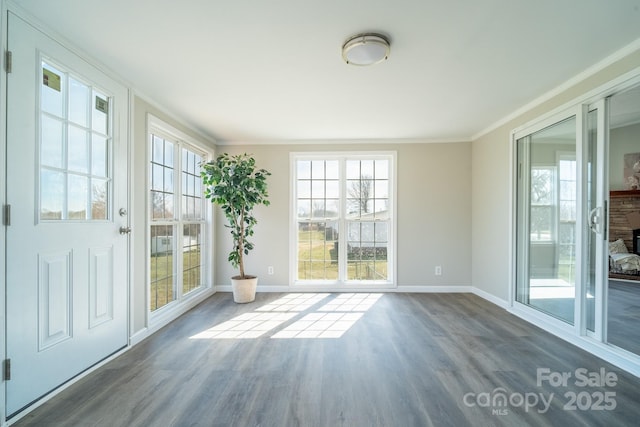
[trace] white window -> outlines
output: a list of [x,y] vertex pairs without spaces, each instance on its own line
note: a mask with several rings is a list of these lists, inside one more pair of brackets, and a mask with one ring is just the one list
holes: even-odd
[[293,197],[292,201],[293,213],[292,235],[295,242],[294,253],[294,283],[348,284],[377,284],[388,285],[393,283],[393,265],[395,220],[394,209],[395,153],[362,153],[344,154],[332,153],[310,154],[297,153],[292,155]]
[[556,168],[551,166],[540,167],[532,166],[531,171],[531,211],[530,215],[531,221],[530,231],[532,243],[553,242],[556,233],[555,214],[555,174]]
[[149,121],[149,255],[149,290],[150,302],[149,307],[152,312],[182,299],[192,293],[207,286],[208,273],[204,261],[209,250],[209,245],[207,237],[209,228],[209,208],[203,196],[200,174],[200,165],[207,160],[207,152],[194,141],[188,139],[178,131],[150,116]]
[[576,256],[575,251],[577,207],[577,164],[574,154],[560,154],[558,162],[558,226],[557,238],[558,248],[557,253],[559,273],[568,283],[575,283],[575,260]]

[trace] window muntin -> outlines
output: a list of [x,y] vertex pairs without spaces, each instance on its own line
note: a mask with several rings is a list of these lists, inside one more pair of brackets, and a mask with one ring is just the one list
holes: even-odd
[[40,180],[39,215],[40,220],[106,220],[110,218],[111,195],[112,180],[110,163],[112,146],[111,128],[110,98],[100,90],[83,81],[80,77],[46,60],[41,60],[40,106],[39,110],[40,138],[39,161]]
[[206,249],[204,236],[207,225],[206,213],[200,176],[200,166],[206,158],[205,153],[178,138],[169,135],[163,130],[151,129],[150,138],[149,188],[150,200],[149,214],[150,226],[150,311],[155,311],[206,285],[205,277],[204,256]]
[[392,252],[393,215],[392,210],[392,174],[393,156],[388,154],[380,155],[363,154],[359,155],[295,155],[293,162],[294,181],[295,237],[296,242],[295,261],[295,281],[302,282],[314,281],[339,283],[344,282],[367,282],[390,283],[393,279],[389,256]]

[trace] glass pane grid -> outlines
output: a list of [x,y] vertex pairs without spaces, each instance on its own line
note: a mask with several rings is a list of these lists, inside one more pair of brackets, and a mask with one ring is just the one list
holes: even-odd
[[151,174],[151,188],[152,220],[164,220],[173,219],[175,215],[174,206],[175,195],[174,194],[174,181],[173,154],[174,144],[171,142],[156,136],[152,134],[152,156],[150,172]]
[[170,225],[156,225],[151,227],[151,249],[150,272],[150,307],[152,311],[165,305],[174,300],[176,296],[174,282],[175,284],[173,251],[174,239],[174,226]]
[[[389,281],[389,275],[387,257],[389,224],[391,217],[389,209],[390,189],[389,159],[346,159],[342,161],[344,177],[340,175],[340,161],[332,161],[318,160],[297,160],[295,166],[296,174],[296,207],[298,235],[297,262],[298,280],[328,280]],[[338,226],[340,218],[346,218],[347,232],[344,237],[338,236]],[[340,278],[338,266],[341,257],[346,267],[345,277]],[[341,212],[340,207],[341,198],[345,202]],[[341,256],[340,248],[345,251]]]
[[322,219],[337,218],[339,215],[339,199],[340,195],[339,184],[339,174],[338,161],[334,160],[329,161],[319,160],[312,161],[302,161],[298,163],[297,168],[299,174],[297,181],[297,212],[298,218],[305,219]]
[[[150,138],[151,151],[150,158],[150,187],[151,201],[150,218],[155,227],[170,227],[174,235],[169,243],[171,253],[178,253],[182,256],[172,261],[178,269],[171,278],[172,287],[169,293],[168,278],[159,278],[150,282],[151,293],[157,297],[151,301],[150,310],[154,311],[174,300],[178,300],[183,296],[204,286],[203,273],[203,248],[202,235],[205,225],[202,189],[200,174],[200,166],[204,158],[177,143],[152,134]],[[179,209],[173,205],[176,200],[180,201]],[[152,266],[155,254],[152,247]]]
[[[96,92],[90,85],[44,60],[42,66],[42,81],[40,95],[40,185],[39,216],[41,220],[105,220],[109,218],[110,196],[110,180],[109,161],[111,153],[110,138],[107,134],[109,129],[108,100],[103,94],[106,111],[101,113],[103,124],[98,130],[93,124],[101,114],[96,115],[92,97]],[[93,143],[97,138],[101,143]],[[94,178],[102,179],[94,182]]]
[[298,224],[298,278],[304,280],[336,280],[338,277],[338,226],[337,222],[331,221],[326,222],[302,222]]
[[348,227],[349,233],[347,247],[347,280],[388,280],[387,258],[388,240],[388,224],[385,222],[359,222],[353,221],[348,223]]

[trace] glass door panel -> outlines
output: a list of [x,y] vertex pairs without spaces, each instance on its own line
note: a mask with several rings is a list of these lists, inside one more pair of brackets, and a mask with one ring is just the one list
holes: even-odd
[[516,300],[564,321],[570,324],[574,324],[576,272],[576,216],[578,211],[576,145],[576,117],[573,116],[517,140],[518,176],[517,223],[517,263]]
[[611,195],[609,202],[608,230],[609,252],[608,257],[610,265],[606,299],[606,342],[636,354],[640,354],[640,244],[638,235],[640,235],[640,194],[637,190],[640,186],[640,85],[619,93],[610,97],[609,136],[609,188]]

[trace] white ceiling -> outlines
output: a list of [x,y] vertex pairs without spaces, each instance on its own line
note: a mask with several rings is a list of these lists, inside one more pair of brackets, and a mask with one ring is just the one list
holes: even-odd
[[[156,102],[198,130],[224,143],[246,143],[362,139],[420,139],[430,141],[467,140],[516,110],[639,38],[640,34],[640,0],[314,0],[108,0],[21,0],[18,5],[50,28],[126,79],[143,96]],[[388,61],[371,67],[353,67],[342,62],[340,47],[351,34],[374,30],[389,35],[392,50]]]

